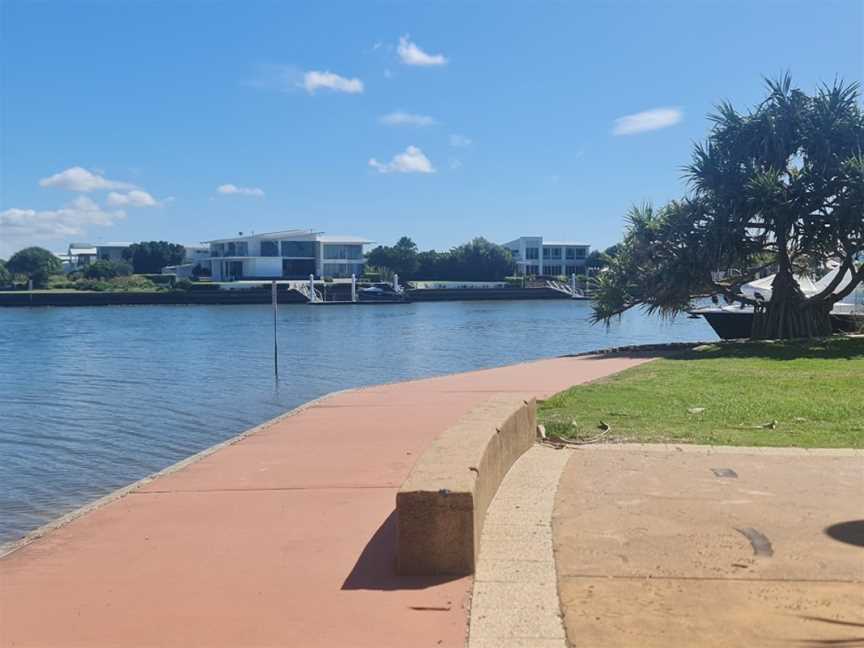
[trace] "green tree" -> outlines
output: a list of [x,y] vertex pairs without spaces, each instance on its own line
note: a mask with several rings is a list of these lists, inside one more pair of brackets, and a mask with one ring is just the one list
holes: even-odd
[[8,286],[12,282],[11,273],[7,270],[5,261],[0,258],[0,287]]
[[34,287],[40,288],[45,286],[50,275],[62,272],[62,263],[54,254],[44,248],[36,247],[30,247],[19,251],[12,256],[6,264],[9,273],[23,275],[33,282]]
[[116,262],[108,260],[99,260],[85,267],[82,274],[86,279],[98,279],[103,280],[112,279],[121,276],[128,276],[132,274],[133,270],[132,266],[127,262]]
[[475,238],[470,242],[452,249],[448,254],[446,260],[441,262],[442,269],[447,276],[442,278],[455,280],[474,281],[499,281],[513,274],[515,267],[511,252],[502,246],[490,242],[483,238]]
[[370,251],[367,256],[367,264],[374,267],[387,269],[394,273],[398,273],[401,279],[408,280],[413,278],[418,268],[418,249],[416,243],[408,237],[401,237],[393,247],[379,246]]
[[606,248],[606,251],[594,250],[588,255],[586,262],[586,267],[598,270],[607,267],[613,257],[617,256],[619,245],[617,244]]
[[446,253],[440,253],[434,250],[422,251],[417,255],[418,267],[416,274],[416,279],[424,279],[428,280],[441,279],[443,274],[443,269],[446,265],[449,255]]
[[[838,81],[809,95],[793,87],[789,75],[768,83],[767,98],[746,114],[723,102],[709,118],[713,124],[706,144],[695,145],[692,162],[685,169],[691,190],[686,197],[656,210],[650,206],[634,207],[628,217],[629,225],[617,255],[599,279],[594,306],[594,320],[606,321],[637,305],[669,316],[688,310],[694,298],[720,294],[754,305],[753,338],[769,339],[823,336],[831,334],[830,312],[834,303],[850,294],[864,279],[864,121],[858,85]],[[842,264],[836,280],[817,294],[805,297],[793,275],[802,264],[826,267],[830,260]],[[770,269],[775,271],[770,302],[748,300],[740,294],[740,287]],[[852,280],[841,287],[844,276]]]
[[185,257],[185,249],[182,245],[174,244],[164,241],[149,241],[133,244],[123,251],[123,258],[131,262],[135,273],[142,274],[159,274],[165,266],[182,264]]

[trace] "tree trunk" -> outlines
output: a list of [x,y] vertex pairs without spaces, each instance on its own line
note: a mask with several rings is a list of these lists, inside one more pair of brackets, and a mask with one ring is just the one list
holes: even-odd
[[831,304],[823,301],[808,303],[790,269],[786,268],[778,272],[772,284],[772,296],[769,303],[755,307],[751,337],[755,339],[789,339],[827,337],[833,333],[830,317]]

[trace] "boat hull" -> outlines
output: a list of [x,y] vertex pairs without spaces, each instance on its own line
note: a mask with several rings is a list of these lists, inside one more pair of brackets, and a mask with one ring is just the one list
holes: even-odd
[[[749,338],[752,330],[753,314],[751,310],[700,309],[692,312],[693,315],[698,315],[704,318],[721,339],[734,339]],[[852,333],[864,330],[864,314],[831,314],[832,327],[835,333],[842,332]]]

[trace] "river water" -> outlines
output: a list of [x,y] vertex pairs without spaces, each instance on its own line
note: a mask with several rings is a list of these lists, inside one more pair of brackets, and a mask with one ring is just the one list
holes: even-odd
[[0,543],[14,540],[55,517],[314,398],[338,389],[438,375],[626,344],[717,339],[703,320],[680,318],[670,323],[638,313],[629,313],[609,328],[589,324],[590,306],[585,302],[547,301],[418,303],[397,305],[309,307],[304,304],[279,308],[280,380],[273,377],[273,321],[270,306],[139,306],[133,307],[0,309]]

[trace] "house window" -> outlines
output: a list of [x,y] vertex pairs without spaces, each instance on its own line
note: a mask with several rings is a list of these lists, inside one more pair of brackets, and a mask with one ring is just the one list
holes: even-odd
[[270,257],[274,257],[279,256],[279,247],[277,241],[261,241],[261,256]]
[[315,243],[311,241],[281,241],[281,256],[284,257],[307,258],[315,258]]
[[236,247],[236,256],[248,256],[248,244],[245,240],[240,242],[237,242]]
[[526,248],[526,259],[530,260],[534,260],[539,259],[539,249],[535,247]]
[[543,259],[561,259],[561,247],[554,247],[548,248],[544,247],[543,252]]
[[562,265],[545,265],[544,268],[544,274],[550,276],[558,276],[562,274]]
[[566,248],[566,258],[567,260],[571,260],[575,259],[575,255],[576,251],[575,248],[569,247],[570,248]]
[[217,244],[212,244],[210,247],[210,257],[217,257],[224,256],[225,246],[222,242]]
[[354,260],[362,258],[362,246],[358,245],[324,245],[324,259],[339,259]]

